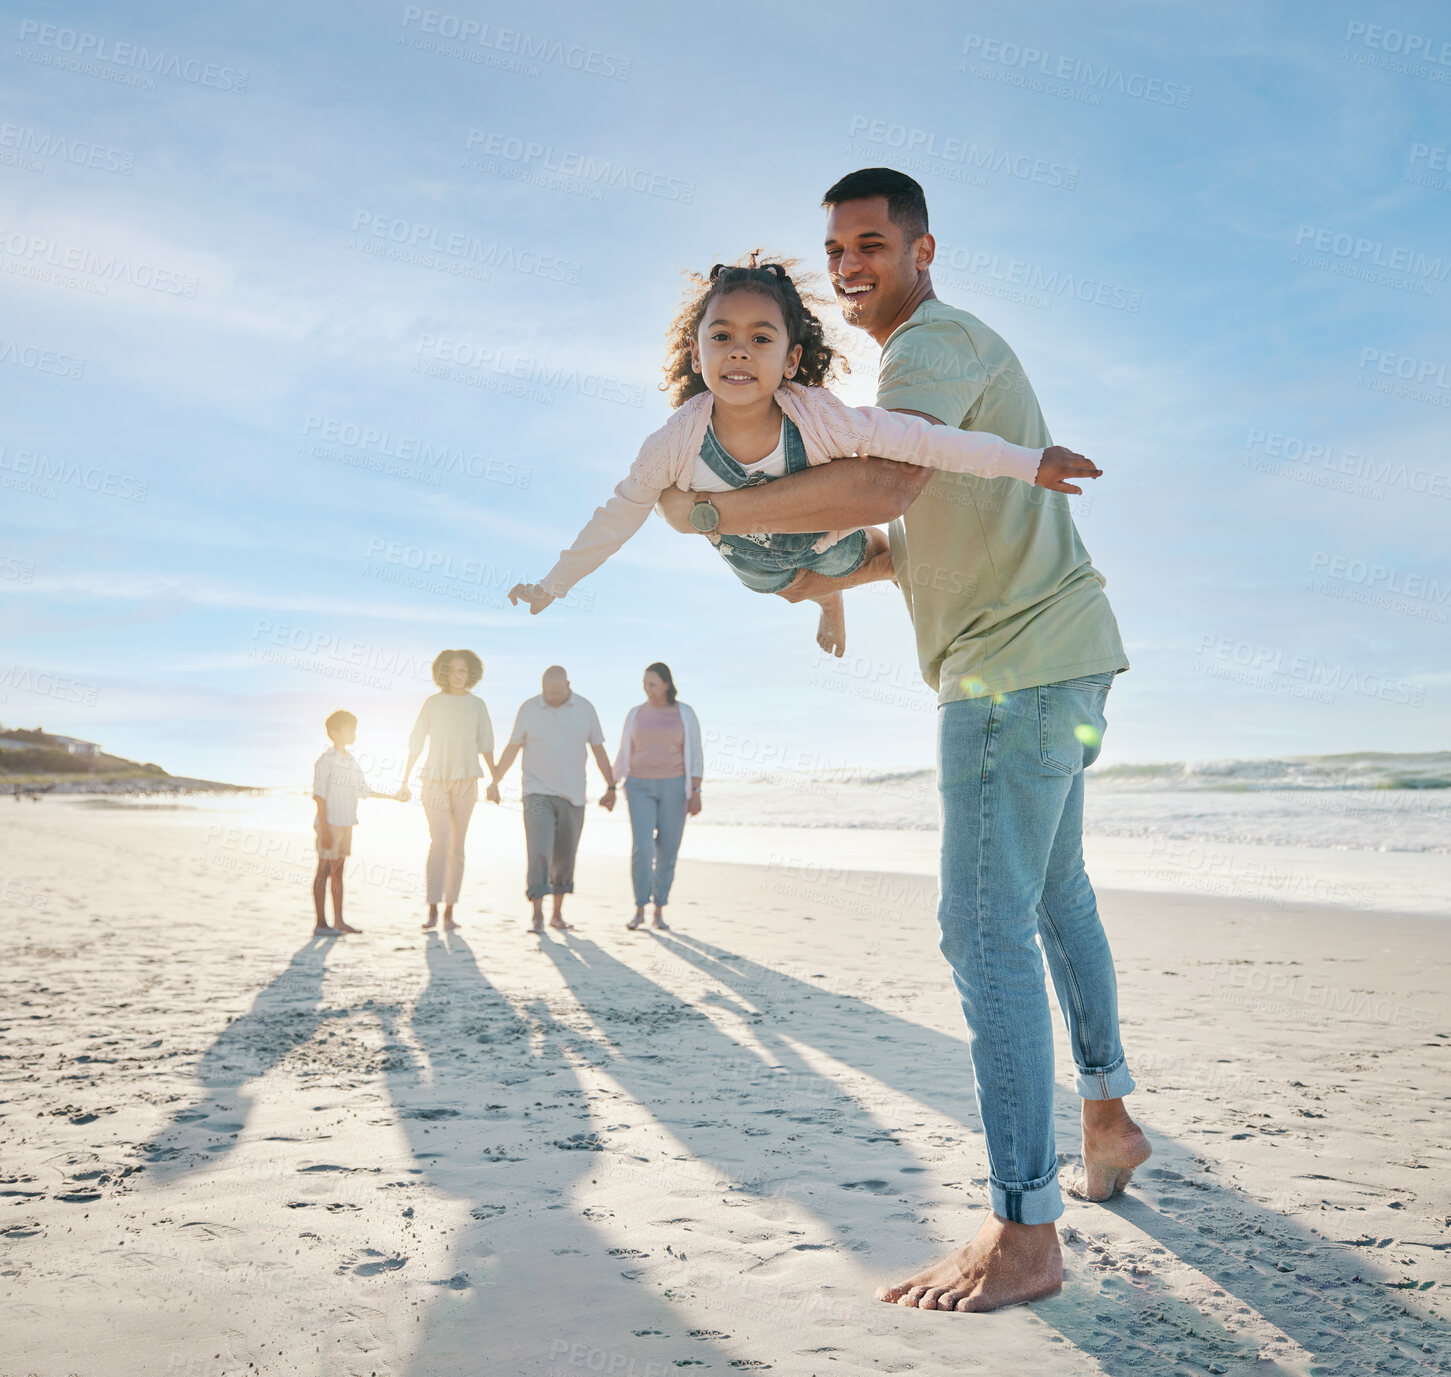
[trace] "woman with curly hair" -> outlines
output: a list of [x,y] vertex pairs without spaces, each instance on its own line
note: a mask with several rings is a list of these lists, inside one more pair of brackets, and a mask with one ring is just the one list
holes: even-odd
[[[883,578],[893,577],[885,535],[876,529],[744,536],[715,534],[720,518],[708,495],[767,481],[837,458],[868,455],[989,478],[1008,475],[1055,490],[1077,493],[1068,478],[1099,475],[1092,463],[1062,448],[1027,449],[986,433],[932,425],[925,419],[872,407],[850,408],[825,387],[839,359],[782,261],[761,263],[756,251],[744,265],[714,265],[707,279],[693,276],[685,304],[671,328],[665,377],[676,415],[645,441],[628,474],[542,581],[513,587],[510,602],[526,601],[535,615],[605,561],[638,530],[664,491],[672,486],[698,493],[690,518],[692,526],[709,537],[740,580],[753,591],[782,594],[804,569],[835,578],[855,573],[870,562]],[[831,590],[813,599],[822,606],[817,641],[826,652],[842,655],[845,645],[842,594]]]
[[[428,821],[430,844],[426,867],[428,916],[424,931],[436,927],[439,903],[444,903],[443,929],[456,929],[453,911],[460,893],[465,857],[465,838],[478,795],[478,781],[485,773],[478,761],[482,754],[491,780],[495,770],[493,729],[485,703],[470,691],[483,676],[483,665],[474,651],[461,649],[441,651],[432,664],[432,676],[441,691],[425,700],[409,739],[409,753],[402,781],[404,790],[427,741],[428,753],[420,779],[421,800]],[[499,790],[490,782],[485,797],[497,805],[500,801]]]

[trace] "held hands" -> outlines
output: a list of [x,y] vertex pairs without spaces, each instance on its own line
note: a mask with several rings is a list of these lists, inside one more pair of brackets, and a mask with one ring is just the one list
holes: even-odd
[[486,801],[495,804],[501,804],[501,796],[499,788],[496,783],[491,782],[486,788],[485,793]]
[[521,584],[516,585],[510,590],[508,597],[511,604],[516,606],[522,601],[528,604],[531,615],[537,615],[556,599],[537,584]]
[[611,785],[600,798],[599,802],[600,806],[608,812],[612,811],[616,801],[617,793],[615,786]]
[[391,796],[400,803],[406,803],[410,801],[411,797],[411,793],[406,784],[400,786],[396,793]]
[[1072,484],[1069,479],[1094,478],[1101,476],[1102,471],[1084,457],[1062,446],[1052,446],[1045,449],[1035,481],[1037,485],[1056,491],[1077,495],[1081,495],[1082,489]]

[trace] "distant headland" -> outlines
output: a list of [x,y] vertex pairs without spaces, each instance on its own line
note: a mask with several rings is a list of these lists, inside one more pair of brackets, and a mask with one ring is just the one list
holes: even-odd
[[252,792],[248,787],[171,775],[156,763],[140,763],[106,753],[98,743],[46,732],[43,728],[13,729],[0,725],[0,794],[148,793],[153,794],[220,792],[237,793]]

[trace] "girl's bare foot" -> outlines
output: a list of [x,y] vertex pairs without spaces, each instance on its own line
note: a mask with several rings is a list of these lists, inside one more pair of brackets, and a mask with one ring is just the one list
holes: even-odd
[[991,1213],[973,1240],[939,1262],[896,1285],[880,1288],[876,1294],[879,1300],[920,1309],[963,1312],[986,1312],[1039,1299],[1058,1293],[1062,1283],[1062,1257],[1055,1224],[1028,1225],[1011,1223]]
[[839,658],[844,654],[846,639],[844,603],[840,592],[823,595],[818,601],[821,607],[821,612],[816,639],[821,650]]
[[430,905],[427,922],[421,926],[423,931],[428,931],[432,929],[436,926],[438,918],[437,905]]
[[443,930],[448,931],[457,930],[461,925],[454,920],[452,904],[445,908],[443,916]]
[[313,931],[313,936],[321,936],[332,935],[333,930],[327,923],[321,923],[316,925]]
[[663,907],[656,906],[654,912],[652,925],[655,929],[668,930],[668,925],[664,920]]
[[1083,1174],[1069,1183],[1069,1194],[1095,1202],[1106,1201],[1126,1187],[1135,1169],[1151,1156],[1152,1149],[1145,1134],[1130,1117],[1121,1098],[1106,1101],[1084,1100],[1082,1110],[1083,1152]]
[[352,926],[340,919],[336,919],[334,924],[333,931],[343,934],[359,934],[362,930]]
[[627,930],[635,930],[639,928],[643,925],[645,917],[645,911],[643,907],[638,907],[634,917],[626,924]]

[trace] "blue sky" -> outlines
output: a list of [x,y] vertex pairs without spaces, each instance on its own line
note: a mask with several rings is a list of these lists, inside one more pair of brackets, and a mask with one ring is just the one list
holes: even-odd
[[[1113,692],[1106,761],[1444,747],[1451,578],[1450,122],[1451,26],[1435,5],[981,5],[835,5],[824,19],[783,7],[531,6],[449,8],[380,3],[132,7],[29,4],[5,19],[0,117],[0,723],[65,731],[179,773],[257,783],[302,782],[333,707],[357,711],[364,755],[396,761],[438,648],[470,645],[488,665],[481,691],[502,731],[546,664],[562,661],[614,736],[646,662],[663,657],[702,716],[715,768],[928,764],[934,723],[899,596],[888,587],[849,595],[849,659],[832,667],[815,650],[812,611],[746,593],[705,545],[654,522],[564,605],[533,621],[501,600],[512,581],[542,574],[668,410],[655,386],[680,274],[762,245],[821,268],[821,191],[848,169],[885,162],[924,183],[941,252],[937,291],[1000,330],[1023,358],[1056,438],[1098,458],[1107,474],[1078,507],[1083,539],[1106,576],[1134,668]],[[871,401],[875,348],[856,335],[850,400]]]

